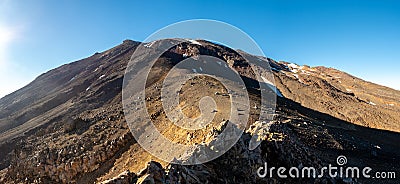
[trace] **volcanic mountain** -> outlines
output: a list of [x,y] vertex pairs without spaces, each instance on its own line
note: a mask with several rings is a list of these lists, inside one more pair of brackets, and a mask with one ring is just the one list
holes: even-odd
[[[138,144],[130,130],[125,115],[122,102],[123,97],[122,92],[125,71],[133,53],[140,47],[154,48],[157,42],[144,44],[126,39],[122,44],[103,52],[97,53],[87,58],[64,65],[40,75],[31,83],[19,90],[0,99],[0,183],[300,183],[398,183],[397,179],[347,178],[325,176],[320,178],[300,178],[257,177],[257,170],[267,162],[269,166],[278,166],[296,167],[312,166],[318,168],[337,163],[336,158],[341,155],[346,155],[349,166],[370,167],[375,171],[393,171],[399,174],[400,148],[400,91],[368,82],[344,72],[332,68],[303,66],[253,55],[204,40],[186,40],[170,48],[158,58],[146,83],[146,103],[147,111],[158,130],[170,140],[181,144],[198,145],[206,144],[215,140],[229,121],[230,105],[230,92],[219,81],[207,76],[196,77],[181,85],[179,95],[183,113],[189,117],[197,117],[202,113],[197,104],[203,95],[213,97],[218,108],[213,111],[215,115],[212,124],[201,130],[189,131],[169,123],[160,98],[163,80],[171,69],[185,58],[206,55],[218,58],[223,61],[225,66],[237,71],[245,82],[251,106],[245,131],[236,144],[227,152],[217,159],[199,165],[177,165],[159,159],[151,155]],[[259,81],[243,56],[250,57],[269,64],[273,75],[276,97],[276,110],[273,115],[273,120],[267,123],[259,121],[261,88],[256,85]],[[261,145],[253,150],[249,150],[249,143],[253,135],[260,137]],[[141,68],[136,66],[137,72],[141,72]],[[200,151],[194,154],[204,154]],[[133,127],[139,129],[144,127]]]

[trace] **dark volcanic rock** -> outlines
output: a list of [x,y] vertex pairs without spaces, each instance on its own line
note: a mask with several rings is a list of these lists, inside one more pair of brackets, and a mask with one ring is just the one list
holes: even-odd
[[[375,170],[400,172],[396,163],[399,161],[400,92],[367,82],[332,68],[300,66],[267,58],[255,56],[260,62],[269,62],[274,73],[279,96],[274,121],[264,123],[259,120],[260,91],[254,72],[242,56],[244,53],[200,39],[198,45],[187,41],[169,49],[158,60],[147,84],[148,96],[146,96],[149,116],[157,123],[159,130],[175,142],[200,145],[213,141],[223,128],[219,122],[227,122],[225,108],[229,109],[223,100],[229,100],[230,95],[218,82],[206,77],[197,77],[187,84],[183,84],[180,92],[186,112],[194,117],[201,111],[195,106],[197,97],[206,94],[218,99],[216,101],[226,106],[212,110],[219,119],[202,131],[184,132],[175,126],[170,126],[161,107],[160,88],[169,69],[187,57],[197,57],[199,54],[213,56],[222,60],[241,75],[247,85],[252,108],[246,132],[228,152],[213,161],[201,165],[183,166],[183,165],[170,164],[153,157],[139,146],[131,134],[125,119],[121,103],[124,73],[131,56],[140,43],[126,39],[121,45],[100,53],[97,53],[85,59],[67,64],[41,75],[33,81],[32,83],[0,100],[0,183],[341,183],[366,182],[380,183],[382,180],[332,178],[325,176],[321,178],[284,179],[276,177],[261,178],[256,175],[258,168],[266,162],[271,166],[297,167],[314,166],[317,169],[329,164],[336,164],[336,156],[345,155],[349,160],[348,165],[373,168]],[[247,149],[252,135],[258,135],[262,144],[254,150]],[[200,149],[192,154],[202,154],[204,150]],[[396,182],[395,180],[385,180],[384,182]]]

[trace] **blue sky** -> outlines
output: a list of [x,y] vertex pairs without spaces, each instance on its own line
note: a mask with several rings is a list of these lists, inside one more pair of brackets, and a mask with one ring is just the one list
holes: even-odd
[[103,51],[121,43],[124,39],[143,40],[152,33],[170,24],[180,21],[191,19],[212,19],[222,21],[233,25],[241,29],[251,36],[261,47],[266,55],[276,60],[281,60],[313,66],[322,65],[336,68],[370,81],[388,86],[400,90],[400,5],[399,1],[380,0],[374,1],[363,0],[357,1],[328,0],[324,1],[297,1],[283,0],[251,2],[247,1],[176,1],[171,0],[155,2],[145,1],[128,1],[117,4],[116,1],[62,1],[0,0],[0,97],[25,85],[42,73],[66,63],[87,57],[98,51]]

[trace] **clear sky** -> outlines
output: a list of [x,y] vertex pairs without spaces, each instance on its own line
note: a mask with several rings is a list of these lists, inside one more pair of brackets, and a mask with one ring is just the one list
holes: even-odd
[[289,0],[259,1],[220,1],[216,0],[188,1],[126,1],[63,1],[4,0],[0,0],[0,97],[5,95],[25,85],[42,73],[66,63],[87,57],[98,51],[103,51],[121,43],[125,38],[140,41],[159,29],[176,22],[191,19],[214,19],[229,23],[241,29],[251,36],[261,47],[266,55],[276,60],[281,60],[313,66],[322,65],[336,68],[367,80],[400,90],[400,1],[380,0],[373,1],[365,0],[355,1],[349,0],[293,1]]

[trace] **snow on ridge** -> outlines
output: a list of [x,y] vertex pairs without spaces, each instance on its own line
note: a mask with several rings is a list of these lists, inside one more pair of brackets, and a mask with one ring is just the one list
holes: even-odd
[[201,43],[195,40],[191,39],[184,39],[186,40],[192,43],[192,44],[201,45],[203,45]]
[[145,47],[148,48],[152,48],[150,47],[156,42],[154,41],[147,43],[143,46]]
[[287,67],[291,72],[296,73],[300,72],[299,71],[299,70],[304,71],[301,69],[303,68],[298,65],[294,63],[289,63],[288,65],[287,63]]
[[301,66],[294,63],[288,63],[290,64],[285,64],[285,66],[290,72],[295,73],[299,73],[309,75],[311,75],[314,70],[315,72],[315,69],[309,68],[304,65]]
[[290,68],[296,69],[300,68],[300,66],[296,64],[292,63],[291,63],[286,66],[290,67],[292,67]]

